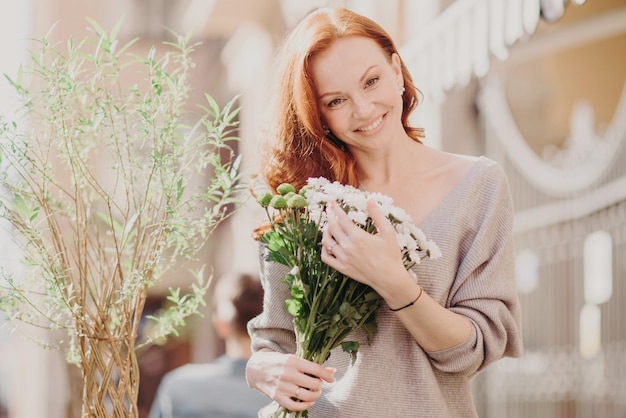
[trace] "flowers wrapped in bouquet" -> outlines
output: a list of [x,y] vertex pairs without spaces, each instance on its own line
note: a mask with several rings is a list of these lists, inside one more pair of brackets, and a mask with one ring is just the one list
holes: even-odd
[[[291,269],[282,280],[289,288],[291,297],[285,301],[287,311],[293,316],[297,345],[297,356],[321,364],[327,360],[332,350],[340,346],[351,355],[354,364],[359,347],[358,342],[346,340],[351,333],[361,328],[365,331],[370,344],[377,331],[375,313],[381,302],[381,297],[370,287],[346,276],[321,261],[322,232],[326,223],[328,202],[335,201],[348,215],[353,222],[367,232],[376,233],[376,228],[366,209],[367,199],[373,199],[396,230],[398,246],[406,269],[413,275],[411,268],[426,258],[438,258],[441,254],[436,244],[427,240],[422,231],[413,224],[409,215],[400,208],[393,205],[392,199],[379,193],[371,193],[319,177],[308,179],[307,185],[297,192],[290,184],[282,184],[277,189],[277,194],[265,193],[257,198],[258,203],[267,211],[271,227],[259,238],[267,247],[267,260],[279,263]],[[306,411],[302,413],[292,413],[281,407],[275,417],[307,416]]]

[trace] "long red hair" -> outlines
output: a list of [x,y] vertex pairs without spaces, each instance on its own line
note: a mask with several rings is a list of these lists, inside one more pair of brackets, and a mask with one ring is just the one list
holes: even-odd
[[[349,36],[360,36],[372,39],[380,46],[389,61],[398,51],[392,39],[382,27],[370,19],[343,8],[321,8],[309,14],[290,32],[279,51],[275,102],[272,117],[268,122],[270,127],[262,141],[261,173],[269,187],[274,189],[282,183],[289,183],[298,189],[303,186],[308,178],[322,176],[332,180],[358,187],[356,163],[349,151],[338,146],[328,139],[322,123],[316,90],[311,74],[311,60],[326,49],[337,39]],[[417,142],[424,137],[423,129],[409,126],[409,116],[418,104],[418,91],[405,65],[401,60],[401,66],[404,82],[402,123],[407,134]]]

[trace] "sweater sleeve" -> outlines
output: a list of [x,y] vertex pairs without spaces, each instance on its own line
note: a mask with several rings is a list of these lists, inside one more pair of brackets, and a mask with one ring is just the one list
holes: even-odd
[[466,341],[452,348],[428,353],[435,368],[448,373],[458,373],[470,376],[485,368],[489,364],[505,356],[518,357],[522,351],[520,309],[515,280],[514,267],[513,207],[507,179],[503,170],[494,162],[478,180],[469,195],[471,200],[462,204],[463,220],[462,232],[459,238],[459,265],[446,304],[449,309],[467,318],[472,323],[472,333]]
[[248,331],[252,339],[251,344],[253,352],[264,348],[283,353],[295,353],[296,347],[293,317],[286,311],[285,302],[290,296],[288,286],[282,280],[288,272],[288,267],[277,263],[266,261],[266,246],[260,242],[259,247],[260,276],[264,291],[263,312],[248,322]]

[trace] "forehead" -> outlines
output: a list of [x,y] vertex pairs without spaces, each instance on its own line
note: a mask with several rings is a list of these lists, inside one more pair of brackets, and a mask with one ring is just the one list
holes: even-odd
[[388,63],[387,57],[381,47],[373,40],[365,37],[355,36],[350,36],[337,39],[325,50],[320,53],[313,58],[311,68],[312,73],[311,75],[317,85],[326,81],[341,81],[346,77],[354,76],[361,77],[366,70],[371,67],[383,65]]

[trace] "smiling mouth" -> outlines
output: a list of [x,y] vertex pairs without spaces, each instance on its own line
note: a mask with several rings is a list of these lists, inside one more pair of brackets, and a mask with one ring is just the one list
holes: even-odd
[[380,126],[383,120],[384,115],[380,117],[373,123],[372,124],[362,128],[357,129],[358,132],[368,132],[373,130]]

